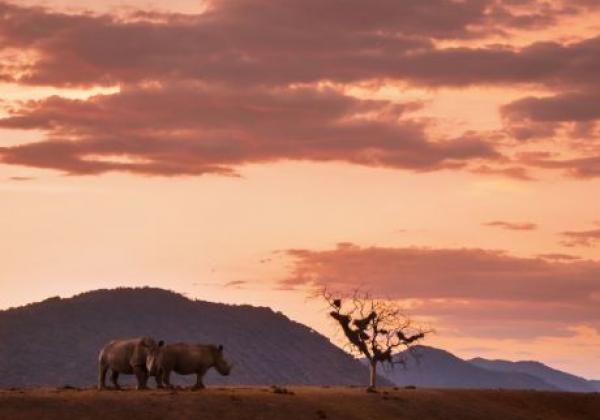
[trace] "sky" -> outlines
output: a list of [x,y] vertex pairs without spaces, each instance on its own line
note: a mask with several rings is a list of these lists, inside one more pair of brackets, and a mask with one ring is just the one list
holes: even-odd
[[539,361],[586,377],[600,378],[600,0],[434,0],[430,1],[288,0],[107,0],[0,0],[0,308],[13,307],[57,295],[68,296],[92,289],[146,285],[167,288],[197,299],[268,306],[341,342],[321,302],[307,299],[313,289],[362,290],[399,302],[415,320],[436,330],[423,343],[442,347],[460,356]]

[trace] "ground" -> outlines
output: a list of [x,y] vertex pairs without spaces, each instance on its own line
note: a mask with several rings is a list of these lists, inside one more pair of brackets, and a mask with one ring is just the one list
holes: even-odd
[[34,419],[39,420],[120,419],[133,420],[172,419],[235,420],[252,419],[268,420],[273,419],[295,420],[314,419],[397,419],[442,419],[446,420],[465,419],[504,420],[600,419],[600,393],[585,394],[554,392],[491,390],[448,390],[383,388],[377,393],[367,393],[364,388],[338,387],[297,387],[279,388],[266,387],[216,387],[198,391],[181,390],[173,391],[152,390],[98,391],[94,389],[80,389],[60,388],[0,390],[0,419]]

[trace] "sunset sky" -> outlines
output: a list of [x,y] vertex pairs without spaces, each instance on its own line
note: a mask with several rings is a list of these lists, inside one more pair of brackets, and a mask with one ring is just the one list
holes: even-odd
[[308,290],[324,286],[337,290],[360,288],[401,302],[416,319],[437,331],[423,343],[442,347],[462,357],[534,359],[589,378],[600,378],[600,0],[276,0],[0,0],[0,309],[58,296],[68,296],[92,289],[148,285],[171,289],[197,299],[269,306],[338,340],[320,302],[306,300]]

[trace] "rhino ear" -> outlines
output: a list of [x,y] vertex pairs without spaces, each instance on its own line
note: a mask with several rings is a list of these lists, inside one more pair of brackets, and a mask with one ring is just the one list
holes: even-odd
[[218,351],[221,352],[223,351],[223,345],[219,345],[218,347]]
[[164,340],[160,340],[158,344],[158,347],[162,347],[165,343]]

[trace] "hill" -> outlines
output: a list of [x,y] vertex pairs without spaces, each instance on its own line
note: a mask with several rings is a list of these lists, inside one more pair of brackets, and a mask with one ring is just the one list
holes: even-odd
[[382,369],[381,374],[392,382],[400,386],[409,385],[415,385],[419,387],[450,388],[495,389],[493,388],[513,389],[559,390],[559,388],[531,374],[518,372],[505,372],[489,370],[463,360],[446,351],[426,346],[414,346],[412,355],[404,351],[402,356],[406,362],[406,366],[397,366],[393,369]]
[[[266,384],[335,385],[364,384],[369,376],[367,370],[326,338],[307,327],[269,309],[249,306],[236,306],[191,300],[179,294],[156,288],[101,290],[81,294],[67,299],[51,298],[41,302],[0,312],[0,386],[92,385],[96,383],[98,350],[112,338],[148,335],[171,342],[222,343],[225,348],[225,356],[236,363],[232,376],[223,378],[211,370],[206,379],[206,384]],[[123,377],[123,383],[129,383],[127,377]]]
[[273,420],[277,419],[294,420],[342,419],[413,420],[480,420],[529,420],[533,419],[548,420],[598,420],[600,416],[600,394],[517,391],[470,390],[425,390],[387,389],[377,394],[367,393],[363,389],[310,387],[291,387],[288,393],[274,393],[272,389],[263,387],[241,388],[223,388],[213,387],[199,392],[131,391],[59,390],[0,391],[0,419],[25,419],[48,420],[68,419],[107,420],[115,419],[142,420],[160,420],[201,418],[205,420],[248,420],[252,419]]
[[514,362],[502,360],[491,360],[480,358],[476,358],[468,361],[472,364],[490,370],[501,372],[516,372],[523,373],[535,376],[556,387],[562,390],[574,392],[595,392],[596,390],[592,383],[583,378],[554,369],[539,362],[533,361],[522,361]]

